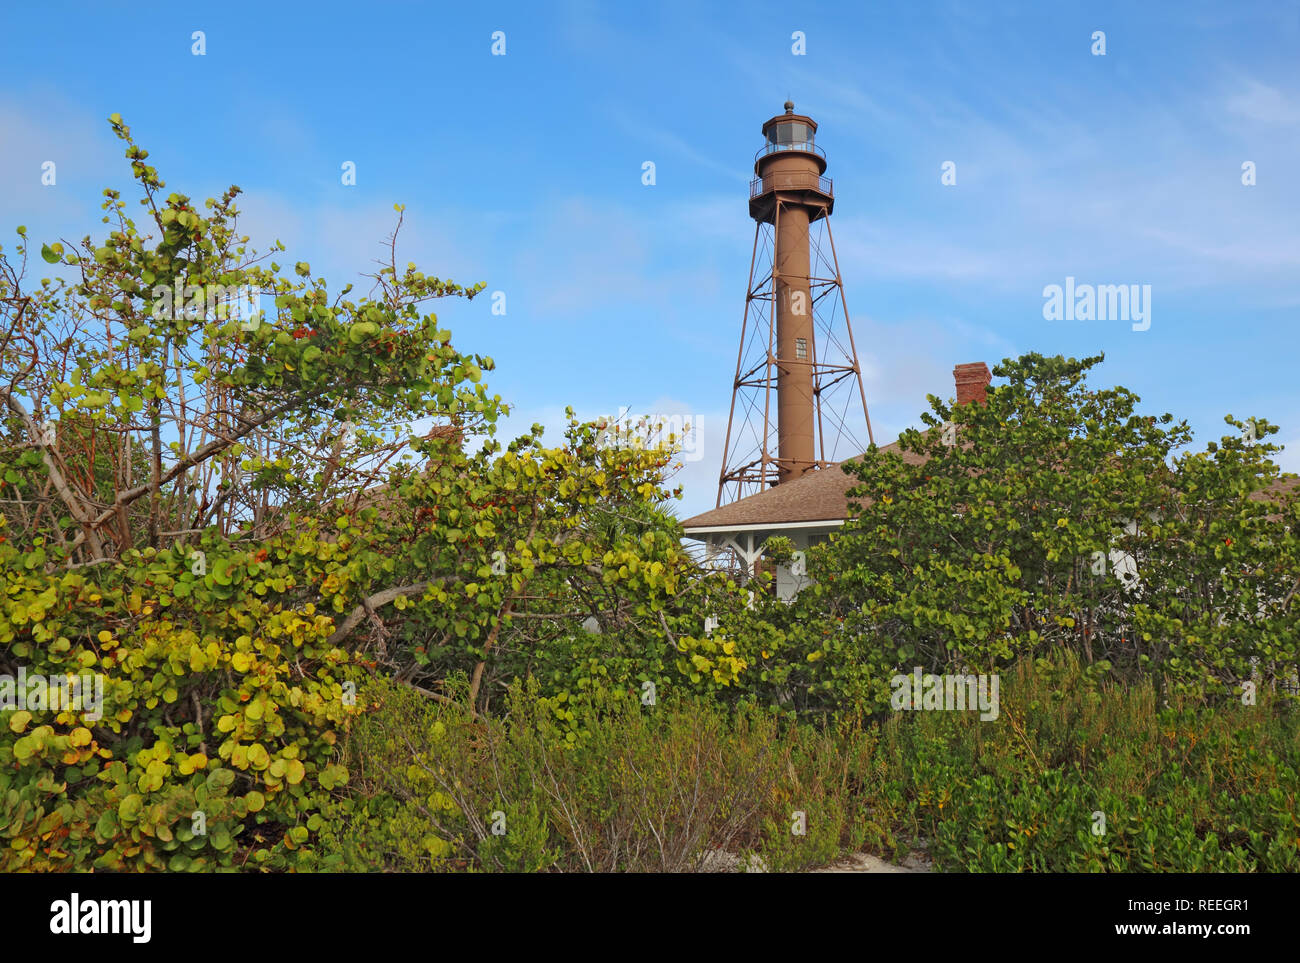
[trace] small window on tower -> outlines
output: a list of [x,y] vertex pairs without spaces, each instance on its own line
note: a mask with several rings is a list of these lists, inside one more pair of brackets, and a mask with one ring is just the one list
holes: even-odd
[[795,343],[795,352],[796,360],[807,360],[807,340],[804,338],[796,338]]

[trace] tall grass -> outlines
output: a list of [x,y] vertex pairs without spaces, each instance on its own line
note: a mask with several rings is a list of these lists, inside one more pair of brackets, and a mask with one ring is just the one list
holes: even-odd
[[1210,709],[1173,695],[1165,706],[1150,684],[1096,686],[1070,655],[1023,665],[1002,681],[999,717],[983,723],[974,712],[900,712],[883,719],[839,718],[821,726],[793,724],[754,707],[728,710],[702,699],[647,707],[620,697],[600,706],[575,742],[555,724],[555,707],[521,686],[503,718],[483,719],[458,706],[429,702],[403,686],[381,682],[371,694],[381,707],[352,731],[344,753],[355,777],[324,840],[358,868],[404,870],[677,872],[761,865],[770,870],[801,870],[864,849],[895,859],[920,845],[943,871],[1300,871],[1300,822],[1295,801],[1300,784],[1300,729],[1295,714],[1263,697],[1259,705]]

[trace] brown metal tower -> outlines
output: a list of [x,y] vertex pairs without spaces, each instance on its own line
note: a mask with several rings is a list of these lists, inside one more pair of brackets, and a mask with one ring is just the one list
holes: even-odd
[[823,150],[814,143],[817,124],[808,116],[795,114],[792,102],[785,102],[785,112],[763,123],[764,146],[757,152],[749,205],[756,229],[747,296],[717,501],[719,506],[862,452],[866,447],[855,434],[856,402],[860,402],[869,444],[874,441],[829,220],[835,200]]

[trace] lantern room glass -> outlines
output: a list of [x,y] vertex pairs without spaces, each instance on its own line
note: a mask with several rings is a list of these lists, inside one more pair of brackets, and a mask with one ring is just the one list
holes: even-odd
[[791,121],[773,125],[768,132],[768,142],[777,149],[796,150],[810,150],[814,137],[812,126],[802,122]]

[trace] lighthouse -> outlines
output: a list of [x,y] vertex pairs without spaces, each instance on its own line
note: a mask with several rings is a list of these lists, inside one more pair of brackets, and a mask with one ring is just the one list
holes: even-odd
[[852,454],[874,441],[829,220],[835,201],[825,151],[816,144],[817,123],[787,100],[783,111],[762,124],[763,143],[756,154],[748,208],[757,226],[718,495],[718,505],[794,480],[835,462],[847,452],[837,450],[843,440]]

